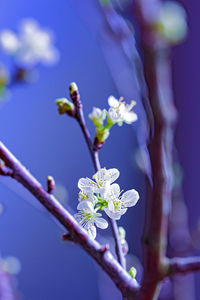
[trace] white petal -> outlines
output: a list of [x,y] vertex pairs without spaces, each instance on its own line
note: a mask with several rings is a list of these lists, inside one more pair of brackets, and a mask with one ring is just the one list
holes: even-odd
[[132,112],[126,112],[123,116],[124,120],[127,124],[131,124],[131,123],[136,121],[138,118],[136,113]]
[[107,115],[107,113],[106,109],[103,109],[102,114],[101,118],[102,116],[102,120],[106,120],[105,119]]
[[95,219],[95,223],[98,228],[105,229],[108,227],[108,222],[103,218],[98,217]]
[[120,109],[113,108],[111,107],[108,111],[109,116],[113,123],[114,122],[119,122],[121,119],[121,114],[119,110]]
[[97,238],[96,237],[96,227],[93,225],[92,225],[87,229],[89,236],[93,239]]
[[81,178],[80,180],[79,178],[78,184],[78,188],[86,192],[91,192],[93,189],[94,188],[96,187],[96,183],[90,179],[88,178]]
[[0,33],[0,43],[5,52],[10,53],[8,54],[12,54],[14,53],[18,50],[19,46],[19,41],[17,37],[12,31],[8,30],[5,30]]
[[110,107],[117,108],[119,106],[119,102],[114,96],[110,96],[108,99],[108,103]]
[[121,218],[121,214],[119,212],[115,213],[117,212],[113,212],[111,211],[107,208],[104,209],[105,212],[111,219],[118,220]]
[[111,212],[115,212],[115,210],[114,206],[113,201],[109,201],[108,204],[108,208]]
[[127,209],[128,208],[121,208],[120,212],[119,212],[121,216],[126,213]]
[[118,169],[114,168],[107,170],[108,174],[109,174],[110,182],[111,183],[112,183],[118,178],[120,173],[119,173]]
[[130,190],[126,192],[122,195],[121,201],[123,202],[126,207],[131,207],[135,205],[136,205],[137,201],[139,200],[139,196],[138,192],[134,189],[133,189],[131,190]]
[[39,25],[35,19],[29,18],[25,18],[27,19],[22,20],[20,24],[20,31],[24,33],[23,34],[25,33],[30,35],[34,33],[38,30],[39,26]]
[[102,183],[106,181],[107,177],[107,170],[105,168],[101,168],[95,175],[94,173],[93,179],[94,177],[96,181]]
[[92,203],[92,202],[87,201],[83,201],[79,203],[77,207],[78,210],[87,210],[91,212],[94,212],[94,207]]
[[110,185],[110,192],[111,190],[114,194],[116,198],[117,197],[118,198],[120,194],[120,186],[119,185],[115,183],[115,184]]
[[102,113],[101,109],[96,107],[93,107],[93,109],[91,113],[89,115],[90,120],[91,119],[96,118],[100,118]]
[[74,213],[74,217],[79,224],[81,224],[84,219],[83,218],[82,212],[81,214],[80,212],[75,214]]

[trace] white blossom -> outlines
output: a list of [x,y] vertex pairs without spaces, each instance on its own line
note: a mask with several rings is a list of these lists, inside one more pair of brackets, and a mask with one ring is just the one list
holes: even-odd
[[86,192],[90,192],[104,194],[106,191],[110,186],[119,176],[119,171],[116,169],[115,168],[111,169],[101,168],[95,175],[94,173],[93,179],[95,179],[95,181],[94,181],[89,178],[82,178],[79,180],[78,185],[79,189]]
[[121,192],[120,193],[120,188],[118,184],[114,184],[110,186],[110,190],[109,188],[104,195],[104,199],[107,201],[108,205],[104,209],[104,210],[109,217],[113,219],[118,220],[120,219],[122,215],[126,213],[128,207],[130,207],[135,206],[137,202],[139,199],[139,195],[137,191],[135,189],[129,190],[124,193],[120,196]]
[[[96,236],[96,230],[95,225],[100,228],[105,229],[108,225],[104,219],[100,218],[101,214],[98,213],[99,210],[104,211],[110,218],[115,220],[119,220],[123,214],[127,211],[127,208],[136,205],[139,198],[139,195],[137,191],[133,189],[127,191],[122,194],[119,185],[113,182],[119,177],[119,171],[115,168],[109,169],[103,168],[96,172],[93,177],[94,180],[87,178],[81,178],[78,182],[78,186],[80,190],[78,199],[79,201],[77,208],[79,211],[75,216],[80,225],[82,225],[89,233],[94,239]],[[125,235],[125,231],[121,229],[120,233],[121,239],[121,243],[126,246]],[[125,247],[125,251],[127,251],[127,247]]]
[[110,117],[111,122],[116,123],[118,123],[118,125],[122,125],[123,123],[124,122],[128,124],[130,124],[136,121],[137,119],[137,114],[131,110],[135,104],[134,100],[133,102],[132,100],[131,104],[127,104],[121,100],[123,99],[121,97],[118,101],[114,96],[110,96],[108,99],[108,103],[110,107],[108,111],[109,119]]
[[77,208],[79,211],[78,213],[74,215],[75,218],[79,224],[83,226],[86,231],[87,229],[87,231],[91,238],[95,239],[96,237],[96,229],[95,224],[98,228],[105,229],[109,226],[108,225],[107,221],[103,218],[101,218],[101,214],[96,212],[92,203],[88,201],[83,201],[78,204]]
[[26,19],[21,22],[20,30],[18,35],[13,32],[9,30],[3,30],[0,34],[0,44],[2,48],[6,53],[14,55],[16,61],[24,67],[32,67],[39,63],[50,64],[55,63],[58,59],[58,52],[56,48],[52,44],[53,40],[52,35],[48,30],[42,29],[36,21],[32,19]]
[[158,29],[163,36],[169,41],[173,43],[177,43],[184,39],[187,33],[187,28],[186,13],[184,9],[179,3],[171,1],[168,1],[163,3],[161,7],[159,16],[157,22]]

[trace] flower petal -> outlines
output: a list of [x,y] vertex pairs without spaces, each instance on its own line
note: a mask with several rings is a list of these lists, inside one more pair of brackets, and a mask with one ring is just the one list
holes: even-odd
[[87,229],[89,236],[93,239],[97,238],[96,237],[96,227],[93,225],[92,225]]
[[111,211],[107,208],[104,209],[105,212],[111,219],[118,220],[121,218],[121,212],[115,212]]
[[115,212],[114,204],[113,201],[109,201],[108,204],[108,208],[111,212]]
[[79,212],[79,213],[74,214],[74,217],[79,224],[83,224],[81,223],[84,221],[83,214]]
[[107,171],[109,175],[110,183],[112,183],[118,178],[120,173],[119,173],[118,169],[114,168],[108,170]]
[[96,217],[95,222],[95,223],[98,228],[105,229],[108,227],[108,223],[104,218]]
[[101,169],[96,172],[98,173],[95,173],[93,177],[98,183],[102,183],[106,181],[107,179],[107,170],[105,168],[101,168]]
[[87,201],[82,201],[78,204],[77,209],[80,210],[86,210],[92,212],[94,212],[94,207],[92,203],[93,202]]
[[119,106],[119,102],[114,96],[110,96],[108,99],[108,103],[110,107],[117,108]]
[[128,207],[132,207],[132,206],[136,205],[137,201],[139,200],[139,196],[138,192],[134,189],[130,190],[126,192],[122,195],[121,200],[123,202],[124,206]]
[[136,121],[138,119],[137,114],[131,111],[132,112],[126,112],[123,116],[124,122],[128,123],[126,124],[131,124],[131,123]]
[[18,49],[20,45],[20,42],[18,38],[15,34],[15,33],[9,30],[5,30],[0,33],[0,44],[4,51],[9,54],[14,54]]
[[115,183],[116,184],[112,184],[110,187],[110,191],[114,193],[115,197],[119,197],[120,193],[120,186],[119,185]]
[[108,111],[109,116],[112,122],[119,122],[121,119],[121,114],[119,110],[120,109],[118,109],[111,107]]
[[83,191],[88,192],[92,192],[92,190],[96,187],[96,183],[92,180],[88,178],[81,178],[80,180],[79,178],[78,184],[78,188],[82,190]]

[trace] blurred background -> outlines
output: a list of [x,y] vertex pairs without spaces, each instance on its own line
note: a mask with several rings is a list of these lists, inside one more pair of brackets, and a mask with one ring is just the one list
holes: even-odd
[[[68,117],[58,115],[54,99],[68,96],[68,84],[73,81],[78,84],[86,116],[91,112],[93,105],[102,108],[107,107],[107,98],[111,95],[117,97],[124,96],[128,102],[133,99],[137,102],[136,111],[140,120],[131,126],[115,127],[100,154],[101,165],[110,168],[115,167],[119,169],[121,174],[118,182],[123,189],[134,188],[139,191],[141,198],[136,207],[129,210],[119,223],[126,229],[130,255],[127,261],[138,266],[138,280],[141,275],[140,262],[142,258],[141,237],[143,225],[145,198],[145,178],[137,165],[138,159],[138,141],[145,141],[142,132],[143,125],[146,121],[140,97],[140,91],[135,68],[129,62],[121,49],[106,28],[105,17],[97,1],[92,0],[26,1],[1,0],[0,5],[0,30],[8,28],[16,32],[19,22],[25,18],[34,18],[43,27],[51,28],[55,36],[55,44],[60,53],[60,60],[52,67],[40,66],[36,69],[39,74],[37,80],[31,84],[15,85],[10,92],[9,99],[0,105],[0,138],[45,187],[47,175],[53,175],[57,185],[56,196],[72,212],[76,210],[78,189],[77,184],[79,178],[93,175],[94,171],[84,139],[76,122]],[[22,186],[7,178],[0,178],[0,202],[3,206],[3,212],[0,218],[0,250],[2,257],[13,256],[19,260],[22,269],[16,277],[17,299],[34,300],[62,300],[70,298],[76,300],[81,298],[98,300],[105,299],[120,299],[118,293],[112,284],[95,263],[78,247],[62,241],[63,230]],[[195,253],[199,253],[198,236],[200,180],[198,170],[200,163],[199,121],[200,101],[200,39],[199,34],[200,22],[199,13],[200,3],[181,1],[188,14],[189,31],[187,39],[173,49],[173,80],[175,99],[179,114],[176,136],[176,142],[184,175],[183,188],[184,196],[189,213],[189,227],[195,238]],[[185,300],[200,299],[200,275],[191,275],[177,280],[190,281],[188,293],[179,299]],[[0,58],[5,65],[12,68],[12,60],[2,52]],[[178,299],[175,294],[163,292],[162,299]],[[111,235],[109,230],[97,237],[102,242]],[[88,129],[94,134],[93,123],[87,118]],[[130,42],[133,54],[136,50],[133,38]],[[172,283],[166,282],[168,292]],[[181,251],[188,249],[186,244]]]

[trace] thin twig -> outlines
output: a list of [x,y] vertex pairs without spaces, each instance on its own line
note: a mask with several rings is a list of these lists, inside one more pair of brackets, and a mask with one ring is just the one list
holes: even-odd
[[115,242],[115,249],[117,257],[118,260],[124,269],[126,269],[126,262],[125,257],[122,251],[122,249],[120,252],[119,248],[120,250],[121,248],[121,244],[119,238],[117,238],[118,236],[118,230],[117,223],[112,221],[115,221],[110,218],[108,218],[110,223],[111,229]]
[[80,245],[101,267],[110,277],[122,293],[130,292],[134,293],[138,291],[138,285],[137,281],[131,278],[131,277],[121,266],[114,258],[110,251],[102,251],[102,246],[96,241],[91,239],[85,230],[77,223],[73,217],[59,202],[55,197],[47,192],[41,185],[5,146],[1,141],[0,144],[0,157],[5,163],[9,168],[13,170],[11,177],[18,181],[20,183],[35,196],[35,197],[69,232],[74,242]]
[[[78,89],[74,88],[76,89],[72,91],[70,91],[70,95],[73,102],[75,106],[75,118],[79,124],[83,133],[85,139],[91,156],[95,171],[97,171],[101,168],[99,159],[98,150],[94,146],[91,140],[90,134],[85,121],[82,105]],[[111,227],[111,228],[115,243],[115,249],[117,258],[119,262],[122,266],[124,269],[126,266],[125,259],[119,237],[118,229],[116,221],[108,217]]]

